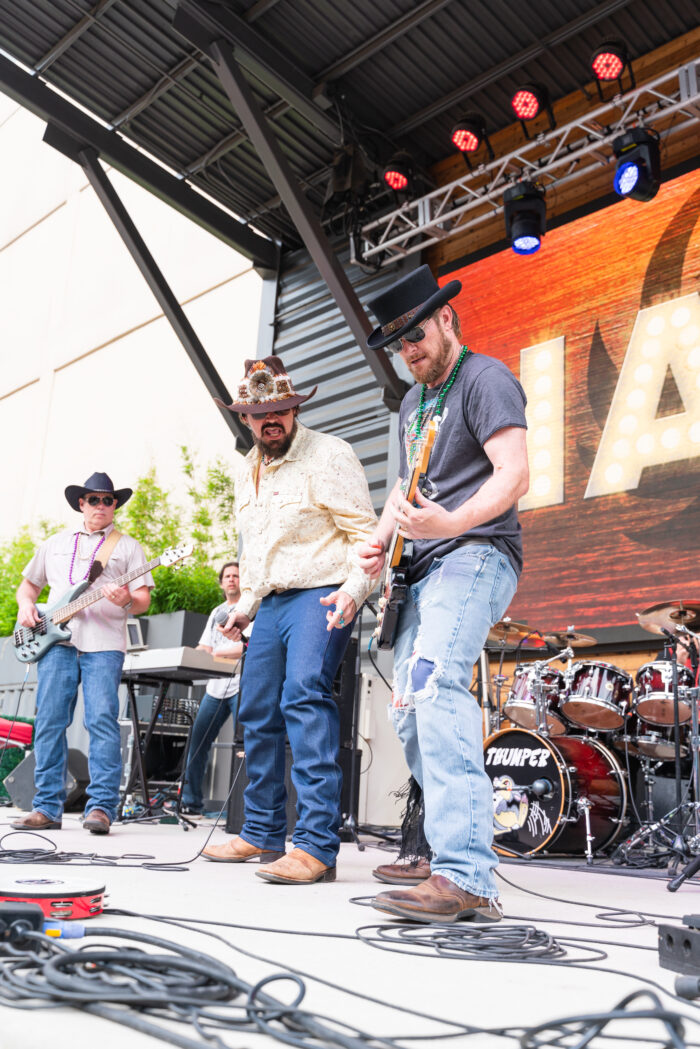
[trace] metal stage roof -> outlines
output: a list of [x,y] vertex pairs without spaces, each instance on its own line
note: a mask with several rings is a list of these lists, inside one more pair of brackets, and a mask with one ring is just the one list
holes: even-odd
[[[511,90],[527,80],[546,84],[555,103],[590,80],[588,62],[595,47],[614,36],[626,40],[632,61],[697,27],[697,5],[690,0],[541,0],[522,6],[503,0],[244,0],[182,0],[180,13],[205,17],[219,35],[235,43],[235,55],[314,211],[320,215],[334,151],[345,141],[359,141],[378,170],[397,148],[409,148],[424,171],[450,154],[450,128],[466,110],[482,111],[490,135],[512,123],[508,102]],[[51,118],[62,105],[60,123],[76,121],[76,131],[106,159],[213,229],[263,267],[274,265],[267,238],[279,241],[284,249],[301,246],[300,237],[208,59],[175,29],[176,0],[0,0],[0,46],[13,61],[0,56],[0,86],[40,115]],[[379,188],[378,208],[395,206],[391,193]],[[189,187],[203,191],[220,207],[211,205]],[[45,86],[63,93],[71,107]]]

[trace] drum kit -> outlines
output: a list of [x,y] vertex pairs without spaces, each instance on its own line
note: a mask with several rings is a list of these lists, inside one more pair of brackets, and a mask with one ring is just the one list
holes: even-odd
[[[491,678],[496,698],[488,686],[482,690],[485,725],[484,762],[494,790],[494,846],[500,854],[523,856],[561,854],[584,855],[590,865],[595,854],[614,846],[631,826],[630,768],[640,767],[645,791],[636,833],[615,848],[614,863],[630,862],[634,851],[673,852],[677,864],[700,854],[700,775],[698,717],[698,690],[694,685],[694,674],[675,657],[679,639],[700,638],[700,602],[663,602],[637,615],[643,629],[665,637],[667,657],[642,664],[634,677],[621,668],[600,660],[574,659],[577,650],[596,645],[596,639],[573,629],[543,633],[506,619],[493,626],[488,639],[500,648],[499,672]],[[653,793],[656,771],[675,760],[676,806],[661,819],[655,819]],[[502,704],[507,679],[502,672],[507,646],[517,659],[513,677]],[[681,761],[692,756],[692,801],[682,802],[691,792],[683,787]],[[518,662],[522,649],[536,646],[553,654],[528,662]],[[687,825],[681,833],[673,825],[683,816]],[[485,665],[481,665],[481,681],[486,684]]]

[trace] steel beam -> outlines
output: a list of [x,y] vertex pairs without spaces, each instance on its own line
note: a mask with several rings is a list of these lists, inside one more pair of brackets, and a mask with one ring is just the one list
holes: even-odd
[[227,40],[235,51],[236,61],[270,90],[281,97],[333,143],[339,144],[341,137],[337,123],[325,113],[318,101],[314,101],[315,82],[291,63],[285,55],[262,38],[244,19],[237,16],[225,5],[204,0],[180,0],[173,21],[174,28],[206,54],[214,40]]
[[11,60],[0,54],[0,89],[44,121],[52,124],[82,143],[93,147],[103,160],[252,261],[255,266],[268,269],[276,267],[277,249],[273,243],[256,233],[151,159],[143,152],[134,148],[117,132],[109,130],[49,88],[36,77],[27,73]]
[[[109,180],[100,162],[98,153],[93,147],[84,145],[52,124],[47,124],[44,141],[81,166],[98,198],[109,216],[193,364],[210,395],[218,397],[228,404],[231,400],[231,396],[189,321],[116,191]],[[247,451],[252,445],[250,432],[235,414],[220,407],[221,413],[229,428]]]
[[405,383],[397,374],[383,351],[376,352],[367,350],[365,340],[371,329],[371,324],[339,260],[333,251],[315,214],[301,191],[293,173],[241,69],[234,60],[230,47],[225,41],[217,41],[209,45],[208,54],[234,108],[269,175],[276,187],[305,245],[343,315],[359,347],[383,391],[385,402],[391,410],[396,410],[407,388]]
[[88,12],[58,41],[34,64],[33,68],[38,72],[43,72],[83,35],[85,31],[91,27],[103,13],[113,6],[116,0],[98,0]]

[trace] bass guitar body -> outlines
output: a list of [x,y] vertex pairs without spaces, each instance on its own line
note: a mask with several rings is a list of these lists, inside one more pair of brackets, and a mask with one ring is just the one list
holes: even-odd
[[70,603],[86,590],[90,584],[90,580],[83,580],[62,595],[59,601],[49,606],[42,604],[36,606],[41,619],[40,623],[30,628],[16,623],[13,634],[16,656],[21,662],[29,663],[38,661],[55,644],[69,640],[71,636],[71,629],[66,624],[53,622],[51,616],[53,612]]

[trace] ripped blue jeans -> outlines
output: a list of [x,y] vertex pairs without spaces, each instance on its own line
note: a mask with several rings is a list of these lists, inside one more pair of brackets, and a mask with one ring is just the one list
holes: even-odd
[[493,872],[498,863],[493,847],[493,806],[491,781],[484,770],[481,710],[470,690],[474,668],[491,626],[504,616],[515,592],[518,580],[509,559],[490,544],[468,544],[433,562],[427,574],[409,589],[409,596],[401,610],[395,652],[393,721],[411,772],[422,787],[425,807],[425,833],[433,853],[431,873],[443,875],[468,892],[494,900],[498,895]]

